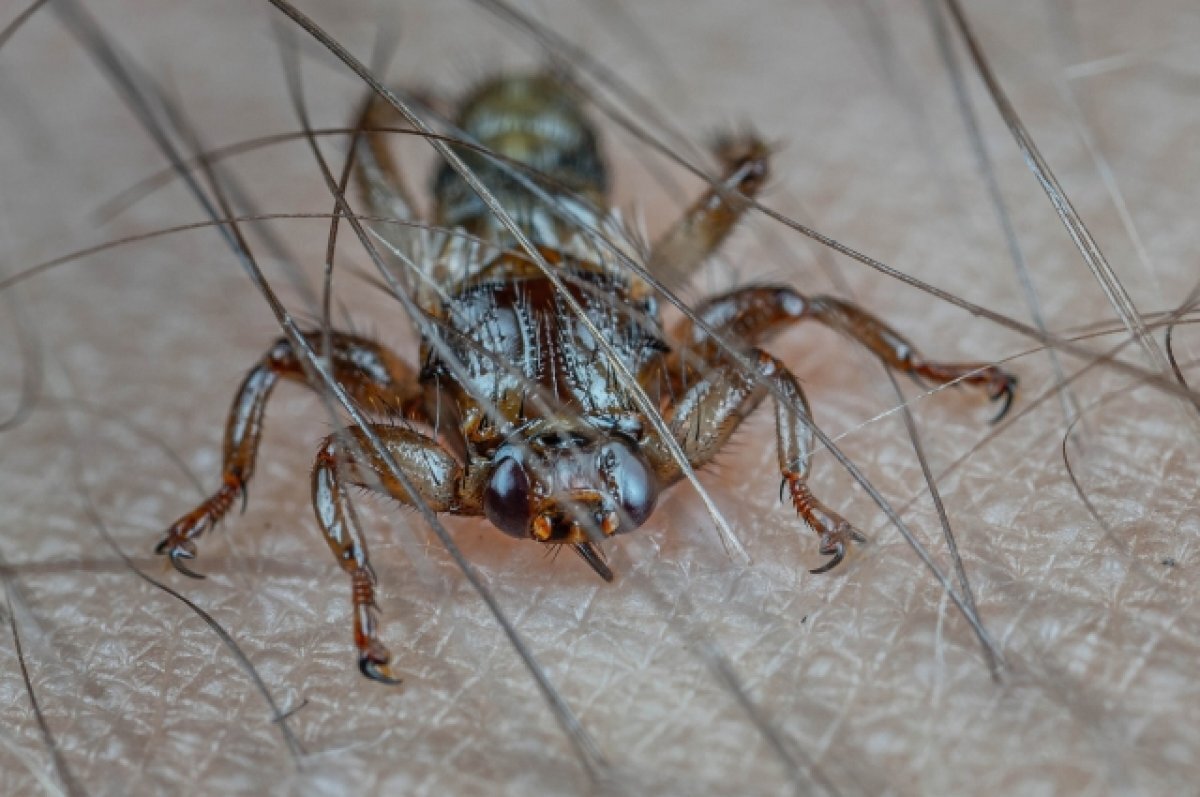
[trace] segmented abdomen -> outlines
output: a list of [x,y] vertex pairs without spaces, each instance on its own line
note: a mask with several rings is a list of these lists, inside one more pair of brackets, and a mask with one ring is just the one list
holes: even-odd
[[[608,178],[595,133],[575,98],[562,83],[548,75],[504,76],[483,84],[463,100],[456,121],[460,134],[498,156],[500,160],[460,146],[458,153],[526,234],[537,244],[561,248],[572,237],[579,219],[593,220],[606,212]],[[438,224],[449,227],[460,227],[475,235],[506,246],[512,237],[462,176],[448,164],[442,164],[434,182]],[[574,216],[564,221],[562,214]]]

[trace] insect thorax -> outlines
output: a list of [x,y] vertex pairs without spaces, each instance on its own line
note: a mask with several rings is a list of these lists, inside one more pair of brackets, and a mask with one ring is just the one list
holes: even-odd
[[[607,341],[615,357],[628,372],[635,374],[666,349],[653,300],[632,298],[627,283],[595,266],[545,250],[565,289],[561,291],[514,252],[499,259],[459,290],[453,304],[445,309],[440,325],[449,332],[442,339],[452,353],[453,366],[435,354],[426,341],[422,382],[452,391],[453,399],[442,407],[442,416],[458,423],[461,409],[490,406],[500,414],[494,432],[502,437],[531,419],[564,412],[587,418],[611,418],[634,413],[628,387],[600,349],[588,325]],[[565,293],[583,309],[583,318],[575,315],[566,305]]]

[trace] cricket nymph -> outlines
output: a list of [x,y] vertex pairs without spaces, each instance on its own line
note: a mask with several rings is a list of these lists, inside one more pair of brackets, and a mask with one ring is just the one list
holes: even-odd
[[[660,492],[710,462],[745,418],[768,396],[775,406],[778,470],[795,509],[818,536],[821,553],[831,557],[816,573],[834,568],[861,534],[810,492],[808,478],[814,437],[810,410],[796,377],[758,345],[791,324],[818,321],[850,336],[895,370],[938,384],[957,382],[979,388],[1008,410],[1017,379],[989,363],[929,363],[902,336],[862,309],[835,297],[803,295],[786,286],[751,285],[709,298],[670,336],[662,330],[655,288],[628,266],[639,262],[654,280],[676,280],[694,273],[728,236],[769,176],[769,150],[751,134],[723,139],[714,152],[723,172],[656,244],[639,247],[607,205],[608,178],[595,131],[567,83],[551,74],[503,76],[478,87],[461,102],[451,128],[456,152],[536,250],[534,258],[457,169],[444,164],[434,180],[434,223],[420,226],[389,149],[386,128],[397,116],[383,98],[369,101],[360,121],[364,145],[356,147],[356,171],[370,215],[408,223],[378,225],[376,232],[398,258],[402,284],[421,312],[419,370],[374,340],[336,330],[307,332],[306,341],[328,357],[335,379],[362,408],[381,419],[370,428],[405,477],[400,481],[359,427],[348,428],[325,438],[312,473],[313,505],[323,536],[352,582],[354,642],[363,674],[391,683],[390,654],[379,638],[374,574],[348,493],[353,485],[379,491],[406,505],[422,504],[435,512],[484,517],[506,535],[574,549],[606,582],[614,579],[599,546],[605,539],[638,529],[651,515]],[[248,374],[233,403],[225,434],[222,485],[208,500],[173,524],[158,548],[185,575],[198,538],[247,495],[268,398],[280,378],[309,384],[291,343],[281,338]]]

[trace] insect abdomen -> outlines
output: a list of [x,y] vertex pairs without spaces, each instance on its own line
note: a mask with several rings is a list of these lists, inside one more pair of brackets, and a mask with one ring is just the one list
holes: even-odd
[[[539,244],[559,246],[562,230],[571,228],[552,214],[551,206],[580,205],[579,200],[604,209],[609,181],[594,131],[577,101],[560,82],[548,75],[506,76],[487,82],[470,94],[461,105],[455,124],[466,137],[513,164],[503,163],[474,151],[458,148],[463,160],[470,166],[519,226]],[[439,223],[448,226],[460,226],[477,235],[494,240],[504,238],[503,227],[464,179],[447,164],[439,169],[434,185]],[[530,179],[555,201],[549,202],[521,182]],[[534,180],[534,172],[544,176]]]

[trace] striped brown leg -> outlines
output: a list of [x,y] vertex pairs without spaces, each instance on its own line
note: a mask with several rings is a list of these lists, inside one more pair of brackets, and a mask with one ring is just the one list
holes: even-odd
[[713,187],[706,191],[653,247],[647,262],[648,271],[670,287],[682,285],[724,241],[739,221],[748,206],[746,198],[755,196],[765,182],[769,172],[769,149],[753,135],[726,138],[717,144],[715,153],[722,166],[723,174],[719,188]]
[[[156,549],[157,553],[167,555],[176,569],[189,576],[202,577],[187,568],[182,560],[194,558],[196,540],[225,516],[235,502],[245,501],[247,484],[253,475],[267,401],[280,378],[307,384],[307,379],[288,341],[280,338],[245,378],[233,402],[226,425],[221,485],[213,495],[174,523]],[[421,415],[419,387],[412,370],[386,348],[365,338],[336,332],[331,337],[331,360],[335,377],[353,398],[369,411],[403,414],[416,419]],[[314,332],[307,335],[308,342],[319,352],[322,346],[322,334]]]
[[[834,557],[812,573],[822,573],[837,565],[843,558],[850,543],[864,541],[863,537],[846,521],[813,496],[808,486],[814,435],[810,410],[798,382],[782,363],[763,351],[752,349],[745,354],[754,364],[753,373],[747,373],[738,365],[727,360],[715,362],[693,386],[668,409],[671,433],[682,449],[690,465],[697,469],[710,462],[740,424],[770,392],[776,411],[777,452],[780,471],[796,509],[821,540],[820,553]],[[652,441],[647,450],[662,483],[669,484],[681,478],[679,466],[659,441]]]
[[[737,345],[756,345],[789,325],[808,319],[815,320],[847,335],[868,349],[894,370],[938,384],[957,382],[983,389],[988,398],[1003,403],[993,422],[1000,420],[1010,408],[1017,384],[1016,377],[989,363],[943,363],[927,361],[909,341],[872,314],[851,303],[829,296],[805,297],[789,288],[776,286],[755,286],[737,290],[710,300],[699,307],[697,313],[708,326]],[[692,353],[704,359],[721,357],[721,349],[705,332],[688,321],[680,331],[680,337],[688,341]]]
[[312,475],[312,500],[317,519],[327,543],[343,570],[350,576],[352,589],[353,637],[361,672],[369,678],[386,683],[398,682],[389,669],[390,653],[378,637],[378,610],[375,599],[375,575],[369,560],[366,542],[346,488],[356,486],[378,491],[404,504],[413,505],[417,496],[431,511],[461,514],[480,514],[477,503],[465,497],[463,470],[457,461],[435,441],[409,429],[386,425],[374,425],[370,429],[390,454],[407,480],[408,485],[394,478],[385,462],[360,428],[351,428],[326,438],[318,454]]
[[[840,563],[850,542],[863,540],[853,527],[813,496],[807,484],[814,436],[807,402],[793,375],[781,363],[759,349],[745,349],[804,319],[816,320],[851,336],[896,370],[943,384],[957,380],[983,388],[992,400],[1003,400],[1001,417],[1010,406],[1017,379],[989,364],[947,364],[926,362],[909,342],[876,318],[852,304],[830,297],[807,298],[786,287],[760,286],[741,289],[710,300],[697,308],[697,315],[706,326],[744,352],[755,364],[753,373],[745,373],[706,331],[686,320],[676,336],[684,342],[654,374],[661,374],[671,398],[665,402],[673,433],[694,468],[706,464],[769,391],[775,396],[777,443],[781,472],[795,508],[821,538],[821,553],[834,557],[816,572],[823,572]],[[659,445],[653,448],[660,477],[669,482],[679,478],[678,467]]]

